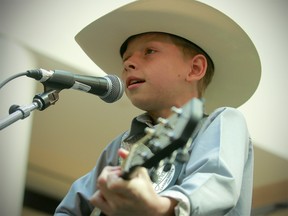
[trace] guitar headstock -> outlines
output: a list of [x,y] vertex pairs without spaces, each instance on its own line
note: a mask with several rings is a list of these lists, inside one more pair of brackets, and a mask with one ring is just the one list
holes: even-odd
[[168,119],[159,118],[158,120],[159,124],[156,125],[155,128],[145,128],[146,135],[135,143],[133,144],[128,156],[122,163],[122,177],[125,179],[129,179],[130,175],[136,167],[141,166],[147,168],[157,167],[160,161],[172,155],[175,155],[176,150],[185,148],[186,143],[190,139],[192,134],[198,123],[203,117],[203,104],[201,100],[195,98],[191,100],[181,108],[172,107],[171,109],[173,113]]

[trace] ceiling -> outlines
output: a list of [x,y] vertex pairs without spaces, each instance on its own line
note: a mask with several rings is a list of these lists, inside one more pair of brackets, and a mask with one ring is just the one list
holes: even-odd
[[[63,196],[73,180],[87,172],[94,166],[101,151],[115,136],[129,127],[130,120],[141,111],[132,107],[130,103],[125,96],[118,102],[111,104],[107,104],[95,96],[75,91],[66,90],[60,93],[60,100],[53,106],[41,112],[37,111],[33,113],[32,132],[29,153],[29,161],[27,177],[29,186],[48,194],[59,197]],[[261,163],[265,164],[266,158],[278,158],[274,164],[282,166],[287,165],[288,156],[287,143],[288,138],[287,127],[288,115],[286,111],[288,107],[286,92],[287,92],[286,83],[288,79],[286,60],[288,45],[286,41],[288,37],[286,11],[288,7],[288,1],[269,1],[257,0],[248,3],[240,0],[228,1],[202,0],[204,2],[217,8],[235,20],[250,36],[259,52],[262,65],[262,75],[259,87],[251,99],[239,109],[246,117],[250,132],[253,138],[259,161],[255,164],[260,167]],[[28,0],[24,1],[6,0],[0,2],[0,36],[9,38],[16,43],[28,48],[37,61],[37,67],[49,69],[61,69],[83,74],[92,74],[99,76],[106,74],[90,61],[74,40],[74,36],[86,25],[98,17],[119,6],[133,0],[104,1],[95,0],[71,1],[67,0],[51,1]],[[263,183],[262,173],[257,172],[258,185],[288,177],[284,172],[274,173]],[[43,91],[41,84],[37,84],[36,92]],[[22,68],[27,70],[32,68]]]

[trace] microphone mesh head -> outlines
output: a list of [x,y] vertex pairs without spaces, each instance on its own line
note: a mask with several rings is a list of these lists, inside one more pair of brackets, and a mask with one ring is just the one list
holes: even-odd
[[107,94],[104,95],[100,97],[102,100],[108,103],[112,103],[115,102],[121,98],[124,92],[124,90],[122,82],[119,77],[118,77],[115,75],[108,75],[103,77],[107,80],[108,85],[108,89]]

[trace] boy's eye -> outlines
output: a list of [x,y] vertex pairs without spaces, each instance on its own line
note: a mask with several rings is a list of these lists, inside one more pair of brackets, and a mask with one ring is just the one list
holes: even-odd
[[145,55],[147,55],[155,53],[156,51],[152,49],[149,48],[145,50]]

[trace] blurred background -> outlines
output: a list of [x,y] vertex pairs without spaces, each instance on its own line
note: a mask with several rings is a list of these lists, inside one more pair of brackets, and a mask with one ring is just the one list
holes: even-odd
[[[125,96],[120,100],[112,104],[107,104],[96,96],[73,90],[62,90],[58,102],[43,111],[35,111],[29,116],[0,131],[0,215],[44,216],[53,214],[55,208],[66,193],[72,182],[92,169],[101,151],[115,136],[129,128],[131,119],[141,112],[132,106]],[[287,16],[288,2],[284,0],[271,1],[267,0],[244,1],[236,0],[229,1],[211,0],[200,0],[216,8],[232,18],[244,29],[251,38],[259,53],[262,65],[262,75],[260,84],[256,92],[248,102],[238,108],[245,115],[255,148],[255,165],[254,180],[253,215],[287,215],[288,199],[288,174],[287,95],[286,83],[288,79],[286,62],[288,44]],[[105,75],[84,53],[74,40],[74,36],[85,26],[97,18],[118,7],[133,1],[129,0],[106,1],[102,0],[93,0],[71,1],[67,0],[51,1],[27,0],[23,1],[11,0],[0,0],[0,82],[13,75],[30,69],[41,68],[52,70],[58,69],[70,71],[77,74],[100,76]],[[0,91],[0,119],[6,119],[10,105],[16,104],[21,106],[31,104],[34,96],[44,91],[42,84],[28,77],[20,77],[7,84]],[[117,73],[111,71],[105,73]]]

